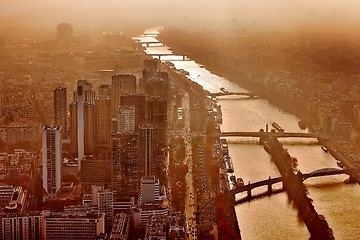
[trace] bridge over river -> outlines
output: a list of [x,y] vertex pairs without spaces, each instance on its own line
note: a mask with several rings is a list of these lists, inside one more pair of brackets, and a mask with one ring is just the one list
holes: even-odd
[[228,96],[234,95],[243,96],[247,96],[251,98],[254,98],[256,96],[260,96],[260,94],[248,92],[234,92],[225,91],[221,92],[211,93],[210,92],[206,95],[213,97]]
[[[252,195],[251,193],[252,189],[253,189],[264,186],[268,186],[268,188],[267,192],[269,195],[273,192],[272,185],[283,181],[283,177],[271,178],[268,179],[252,183],[248,182],[250,183],[246,185],[237,185],[234,189],[230,191],[230,193],[235,195],[235,194],[243,192],[247,192],[247,199],[251,199]],[[303,174],[299,172],[298,173],[297,175],[304,181],[307,179],[315,177],[327,176],[334,175],[345,174],[349,174],[353,170],[348,170],[333,168],[322,168],[324,169],[319,169],[309,173]]]
[[270,136],[278,138],[287,138],[291,137],[308,138],[324,138],[324,136],[319,134],[313,133],[304,133],[298,132],[300,133],[292,132],[268,132],[260,131],[258,132],[215,132],[211,135],[214,137],[263,137]]
[[[279,192],[279,190],[274,190],[272,186],[277,183],[283,182],[283,177],[272,178],[268,177],[270,178],[264,180],[252,183],[249,182],[247,185],[237,185],[235,189],[229,191],[229,195],[230,194],[234,196],[239,193],[243,192],[247,192],[247,196],[239,201],[236,201],[235,204],[239,204],[244,202],[249,201],[254,198],[258,198],[259,195],[252,196],[251,190],[263,186],[268,186],[267,192],[260,194],[262,196],[267,195],[271,195],[272,193]],[[323,168],[307,173],[303,174],[298,172],[298,176],[302,178],[302,182],[310,178],[335,175],[346,174],[348,175],[353,173],[354,171],[358,171],[358,169],[353,169],[355,170],[349,169],[347,170],[335,168]],[[206,211],[213,211],[213,208],[216,201],[216,196],[208,201],[200,211],[199,219],[201,222]],[[283,189],[280,190],[283,191]]]

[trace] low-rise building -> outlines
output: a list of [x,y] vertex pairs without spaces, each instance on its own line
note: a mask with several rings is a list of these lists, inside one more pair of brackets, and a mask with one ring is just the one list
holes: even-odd
[[153,215],[149,217],[146,225],[146,229],[145,240],[154,240],[152,239],[161,240],[166,240],[166,221],[167,217],[166,216],[158,215]]
[[32,240],[30,239],[42,240],[43,238],[42,231],[43,233],[43,226],[42,222],[43,220],[42,216],[40,212],[35,212],[31,213],[18,213],[14,214],[14,213],[9,214],[9,213],[0,215],[0,239],[15,239]]
[[43,211],[44,222],[44,232],[43,239],[48,240],[52,239],[56,240],[63,239],[79,239],[83,240],[90,239],[92,240],[97,238],[101,234],[105,232],[105,214],[96,212],[90,213],[58,213],[47,211]]
[[127,240],[129,237],[129,226],[130,224],[129,217],[127,214],[123,213],[117,213],[114,217],[113,225],[110,238],[116,240]]

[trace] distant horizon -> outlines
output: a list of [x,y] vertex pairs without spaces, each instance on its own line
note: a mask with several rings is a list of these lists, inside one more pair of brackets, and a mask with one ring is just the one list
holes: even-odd
[[360,16],[357,12],[360,8],[360,1],[350,0],[345,3],[339,0],[328,1],[324,0],[313,0],[295,1],[275,0],[269,1],[263,0],[245,1],[218,0],[186,2],[155,0],[150,3],[146,1],[136,0],[130,2],[122,0],[118,1],[111,0],[105,1],[94,0],[90,2],[83,0],[74,1],[66,0],[60,2],[53,0],[35,0],[31,1],[17,0],[3,0],[0,4],[0,30],[23,27],[27,29],[42,30],[55,28],[58,23],[65,22],[71,23],[75,28],[107,28],[112,29],[122,27],[149,27],[161,25],[194,26],[199,26],[205,29],[210,28],[221,28],[225,29],[237,26],[257,29],[295,31],[351,32],[360,32]]

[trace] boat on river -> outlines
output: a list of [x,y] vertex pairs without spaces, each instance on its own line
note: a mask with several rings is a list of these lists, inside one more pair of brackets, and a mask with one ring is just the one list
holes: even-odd
[[239,186],[244,186],[244,182],[242,178],[237,178],[236,185]]
[[284,130],[278,123],[274,122],[273,121],[272,125],[276,131],[277,130],[279,132],[284,132]]
[[300,120],[301,121],[298,121],[299,128],[303,130],[307,129],[306,128],[306,126],[304,122]]
[[321,148],[326,154],[328,151],[328,149],[324,146],[322,144]]
[[337,164],[340,168],[344,168],[344,166],[340,160],[339,161],[338,159]]

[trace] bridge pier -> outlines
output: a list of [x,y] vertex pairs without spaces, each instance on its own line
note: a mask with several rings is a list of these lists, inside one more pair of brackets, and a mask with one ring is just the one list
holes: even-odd
[[251,199],[252,196],[251,189],[248,189],[247,192],[247,198],[250,199]]
[[272,193],[272,185],[271,178],[269,175],[268,186],[268,195],[271,195]]
[[[253,188],[248,188],[247,193],[247,198],[250,199],[251,199],[252,195],[251,191],[252,189]],[[248,185],[250,185],[250,181],[249,180]]]

